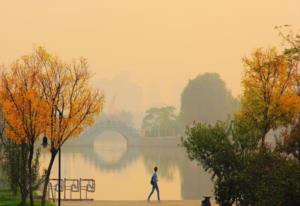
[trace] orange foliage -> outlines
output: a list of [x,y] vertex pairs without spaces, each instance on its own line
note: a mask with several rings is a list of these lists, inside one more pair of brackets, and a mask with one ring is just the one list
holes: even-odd
[[49,112],[49,108],[39,91],[39,85],[37,75],[39,72],[39,64],[33,56],[24,56],[18,60],[11,66],[9,71],[4,71],[1,76],[0,99],[3,115],[5,119],[6,126],[5,130],[6,136],[18,144],[23,143],[29,143],[33,144],[36,138],[37,138],[44,132],[47,117]]
[[89,83],[90,76],[87,70],[88,67],[86,59],[81,58],[77,61],[73,61],[72,63],[66,63],[57,57],[47,53],[45,49],[39,48],[36,52],[45,62],[43,67],[38,77],[43,96],[49,108],[49,116],[47,120],[46,134],[51,141],[52,147],[59,148],[65,141],[71,137],[79,136],[85,128],[92,125],[96,116],[102,111],[103,105],[103,97],[98,90],[94,90],[90,88]]
[[262,130],[263,138],[270,129],[276,128],[280,125],[287,125],[293,122],[297,117],[300,111],[300,99],[297,94],[298,90],[297,83],[299,79],[297,68],[293,67],[288,59],[285,55],[279,55],[275,48],[271,48],[266,50],[258,49],[249,57],[243,59],[245,70],[242,82],[244,90],[241,100],[242,106],[241,111],[239,115],[253,122]]
[[65,63],[56,56],[49,54],[44,48],[39,47],[30,55],[25,56],[16,61],[7,72],[2,72],[2,82],[0,90],[0,100],[7,127],[6,132],[7,136],[17,143],[27,143],[34,140],[44,134],[50,139],[51,147],[58,149],[68,138],[80,135],[85,128],[93,123],[95,116],[101,112],[103,105],[103,97],[98,90],[91,89],[88,84],[90,76],[87,70],[88,65],[86,59],[82,58],[71,63]]

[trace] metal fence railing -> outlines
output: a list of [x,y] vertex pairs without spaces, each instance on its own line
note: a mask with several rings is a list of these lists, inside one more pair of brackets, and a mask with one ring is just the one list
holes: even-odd
[[[94,193],[95,191],[95,180],[93,179],[81,179],[83,178],[77,179],[69,179],[65,178],[60,180],[60,185],[61,199],[64,200],[88,200],[92,201],[93,199],[88,197],[89,192],[90,193]],[[59,189],[58,183],[58,179],[50,179],[48,186],[48,198],[55,202],[56,199],[57,201]]]

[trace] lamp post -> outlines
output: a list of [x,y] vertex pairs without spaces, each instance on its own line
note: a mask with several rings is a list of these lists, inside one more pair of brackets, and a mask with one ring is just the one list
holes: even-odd
[[[58,153],[58,206],[61,206],[61,148],[59,148]],[[42,146],[45,148],[49,145],[48,140],[49,139],[45,136],[44,135],[42,142]]]

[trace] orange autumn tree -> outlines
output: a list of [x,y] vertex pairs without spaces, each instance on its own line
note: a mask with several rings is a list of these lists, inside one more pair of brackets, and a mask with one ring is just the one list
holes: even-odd
[[245,69],[242,81],[243,88],[244,90],[241,99],[241,110],[237,117],[246,119],[255,125],[261,132],[261,144],[265,146],[265,136],[271,129],[275,129],[279,126],[286,126],[295,121],[300,110],[300,99],[297,93],[298,90],[297,83],[299,79],[299,75],[297,69],[289,63],[291,63],[287,56],[277,52],[275,48],[265,49],[267,50],[259,49],[255,50],[250,57],[243,58]]
[[[284,41],[283,42],[285,47],[284,54],[289,60],[290,64],[291,67],[295,67],[293,68],[298,71],[299,74],[300,70],[300,33],[295,33],[288,25],[286,26],[275,27]],[[285,132],[282,148],[287,154],[291,155],[300,162],[300,114],[298,114],[298,119],[291,127],[291,131],[286,133]],[[300,88],[300,79],[298,79],[297,83],[297,87]],[[298,90],[298,95],[300,99],[300,90]]]
[[40,91],[38,77],[40,70],[40,61],[35,54],[22,57],[12,64],[8,69],[4,69],[1,75],[0,96],[0,101],[2,109],[2,112],[5,124],[5,136],[12,142],[18,145],[22,148],[22,165],[24,165],[21,172],[23,176],[17,181],[20,188],[22,200],[22,205],[26,205],[26,199],[29,192],[31,206],[33,203],[33,191],[34,174],[33,170],[34,152],[35,143],[36,141],[44,131],[47,118],[49,111],[49,107],[47,104]]
[[38,77],[42,96],[46,102],[49,112],[47,118],[45,133],[50,142],[50,149],[51,155],[46,174],[43,190],[42,205],[45,205],[45,200],[47,192],[47,185],[48,185],[52,167],[56,156],[59,150],[66,141],[72,137],[78,136],[83,132],[85,128],[92,125],[96,116],[102,111],[103,105],[103,95],[97,90],[92,89],[89,84],[90,76],[86,59],[82,58],[76,61],[69,63],[64,62],[59,57],[49,54],[44,48],[37,48],[36,53],[40,59],[43,59],[43,65]]
[[60,148],[68,139],[78,136],[83,132],[85,128],[92,125],[96,116],[102,111],[103,105],[103,95],[97,90],[91,88],[89,84],[90,76],[86,59],[83,58],[69,63],[64,61],[57,56],[50,54],[43,47],[38,47],[29,55],[24,56],[19,59],[1,74],[0,101],[5,122],[5,135],[12,141],[29,149],[28,158],[25,159],[27,165],[24,169],[23,174],[28,170],[29,176],[24,185],[24,200],[22,204],[26,205],[26,192],[29,191],[31,205],[33,205],[32,190],[32,161],[34,154],[34,148],[37,142],[39,145],[42,140],[38,139],[45,135],[49,140],[51,157],[45,174],[42,201],[42,205],[45,205],[46,194],[52,167],[56,156]]

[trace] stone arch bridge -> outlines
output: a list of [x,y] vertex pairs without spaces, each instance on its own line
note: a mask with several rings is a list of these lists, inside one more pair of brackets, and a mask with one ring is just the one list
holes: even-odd
[[96,121],[94,125],[83,133],[80,138],[74,138],[69,140],[69,144],[72,145],[88,146],[92,146],[93,145],[95,140],[101,138],[100,134],[106,131],[114,131],[120,134],[125,138],[127,142],[127,146],[139,146],[141,143],[141,137],[139,133],[135,128],[131,127],[120,121],[112,120],[103,118]]

